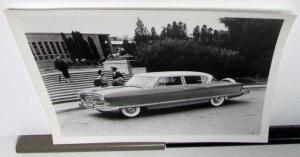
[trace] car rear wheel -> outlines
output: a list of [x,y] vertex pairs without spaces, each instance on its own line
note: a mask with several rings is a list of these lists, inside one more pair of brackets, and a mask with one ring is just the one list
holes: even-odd
[[126,117],[133,118],[131,117],[135,117],[139,115],[141,111],[141,108],[139,107],[128,107],[130,108],[125,108],[121,109],[122,114]]
[[223,104],[225,100],[225,97],[215,97],[211,98],[210,102],[212,106],[216,106],[215,107],[219,106]]
[[221,81],[233,83],[237,83],[236,82],[234,79],[230,78],[225,78],[221,80]]

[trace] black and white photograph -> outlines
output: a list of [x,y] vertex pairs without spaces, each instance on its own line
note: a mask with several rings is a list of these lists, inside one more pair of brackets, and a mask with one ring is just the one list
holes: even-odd
[[273,89],[282,48],[290,26],[289,16],[281,13],[267,13],[223,11],[144,9],[100,9],[98,10],[28,10],[11,12],[16,37],[29,73],[30,73],[38,94],[48,114],[52,125],[54,141],[58,143],[89,142],[161,141],[166,142],[266,142],[268,131],[269,110],[271,106],[272,89]]

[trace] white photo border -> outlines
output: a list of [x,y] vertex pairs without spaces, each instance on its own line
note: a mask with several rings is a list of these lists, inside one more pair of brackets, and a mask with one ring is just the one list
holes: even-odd
[[[297,15],[293,15],[286,11],[268,10],[264,11],[260,10],[239,10],[191,8],[114,8],[63,8],[59,9],[55,8],[41,9],[21,9],[16,8],[12,9],[4,10],[18,46],[23,58],[27,70],[32,80],[41,102],[48,115],[54,144],[90,143],[137,142],[163,142],[167,143],[206,142],[232,142],[263,143],[268,141],[269,124],[272,104],[273,104],[273,100],[280,63],[280,62],[288,35],[294,21]],[[225,17],[248,18],[280,19],[284,20],[277,42],[273,56],[265,95],[262,120],[261,125],[261,131],[259,135],[197,135],[189,136],[191,135],[170,136],[166,135],[158,136],[99,136],[77,137],[66,137],[62,136],[57,116],[39,71],[36,63],[33,57],[24,32],[21,22],[18,17],[22,14],[29,12],[33,13],[34,12],[39,13],[39,11],[46,11],[50,13],[52,10],[61,12],[65,14],[69,14],[81,12],[89,13],[93,14],[93,11],[98,10],[143,10],[166,11],[170,10],[187,11],[197,11],[204,13],[216,14]]]

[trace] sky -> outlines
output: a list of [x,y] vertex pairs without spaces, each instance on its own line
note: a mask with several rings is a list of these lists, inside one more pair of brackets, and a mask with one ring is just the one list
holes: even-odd
[[31,32],[47,32],[58,33],[60,32],[69,33],[74,30],[79,31],[82,33],[91,33],[110,34],[110,36],[126,37],[131,38],[134,36],[134,31],[136,27],[136,22],[138,17],[141,19],[150,32],[150,27],[154,27],[159,34],[164,26],[175,21],[181,21],[187,24],[188,34],[192,34],[193,29],[197,24],[201,27],[204,23],[209,27],[219,30],[226,30],[223,24],[219,22],[220,16],[209,12],[191,11],[180,11],[170,10],[166,11],[156,10],[103,10],[77,11],[71,10],[67,11],[57,10],[52,10],[48,11],[25,11],[20,17],[21,22],[23,25],[24,32],[28,33]]

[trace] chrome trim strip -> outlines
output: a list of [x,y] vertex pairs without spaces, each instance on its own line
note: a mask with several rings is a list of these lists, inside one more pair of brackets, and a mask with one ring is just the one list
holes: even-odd
[[210,99],[214,97],[228,97],[233,96],[238,94],[242,94],[243,96],[243,93],[235,93],[237,94],[225,95],[221,95],[209,97],[203,97],[199,98],[187,99],[178,100],[166,101],[154,103],[148,103],[144,104],[132,105],[116,106],[117,108],[118,106],[121,110],[121,108],[134,107],[149,106],[161,104],[177,103],[180,102],[193,101],[197,100]]
[[[126,105],[118,106],[102,105],[98,105],[94,104],[93,107],[93,109],[97,109],[97,108],[104,111],[111,111],[120,109],[124,108],[133,107],[152,106],[154,105],[165,104],[175,103],[182,102],[193,101],[206,99],[210,99],[214,97],[227,97],[234,96],[238,94],[244,95],[243,91],[242,93],[238,93],[227,95],[221,95],[205,97],[198,98],[186,99],[178,100],[166,101],[153,103],[149,103],[134,105]],[[83,103],[84,106],[88,105],[84,103]]]

